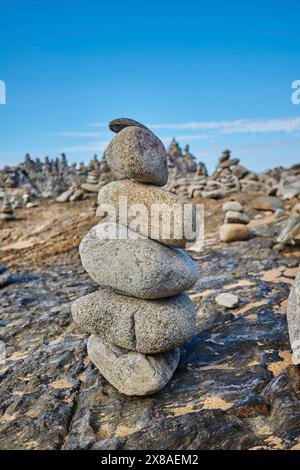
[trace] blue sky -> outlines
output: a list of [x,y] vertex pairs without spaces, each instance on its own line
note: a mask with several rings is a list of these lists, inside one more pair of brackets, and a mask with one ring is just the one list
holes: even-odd
[[128,1],[54,0],[50,1],[0,0],[0,80],[5,81],[7,90],[6,105],[0,105],[0,166],[19,162],[27,151],[34,157],[55,157],[64,151],[70,161],[88,161],[95,152],[100,155],[112,136],[107,127],[108,120],[126,115],[149,125],[167,145],[174,134],[182,145],[189,143],[192,152],[212,169],[220,152],[226,147],[248,167],[258,171],[281,164],[287,166],[300,161],[300,106],[291,103],[292,82],[300,78],[300,4],[299,0],[219,1]]

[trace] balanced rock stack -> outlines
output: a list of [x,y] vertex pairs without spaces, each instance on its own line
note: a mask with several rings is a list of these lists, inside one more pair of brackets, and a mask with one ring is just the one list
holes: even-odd
[[13,208],[11,203],[7,201],[4,201],[3,204],[1,211],[0,218],[0,220],[7,221],[11,221],[15,220],[16,217],[15,217]]
[[220,227],[220,240],[228,243],[236,241],[242,241],[250,239],[250,232],[247,226],[249,222],[249,218],[243,212],[243,208],[239,201],[229,201],[223,204],[223,210],[225,214],[224,224]]
[[[101,373],[113,386],[126,395],[148,395],[161,390],[171,378],[179,362],[180,354],[178,347],[182,346],[194,332],[195,322],[195,308],[185,291],[194,285],[198,277],[196,263],[181,249],[187,241],[183,237],[177,240],[172,226],[167,239],[162,231],[158,229],[158,236],[153,239],[148,235],[148,225],[151,221],[150,209],[153,203],[163,203],[170,207],[181,204],[178,197],[157,187],[166,184],[168,176],[166,151],[160,140],[142,124],[126,118],[113,120],[108,127],[117,134],[106,149],[106,160],[117,180],[100,189],[98,198],[100,212],[103,204],[110,204],[115,210],[116,220],[107,217],[89,231],[80,246],[80,254],[83,266],[94,281],[101,287],[95,292],[75,301],[71,309],[76,323],[91,333],[87,346],[89,356]],[[127,196],[128,208],[133,204],[142,204],[149,212],[149,221],[131,230],[132,220],[129,209],[127,226],[123,220],[118,196]]]

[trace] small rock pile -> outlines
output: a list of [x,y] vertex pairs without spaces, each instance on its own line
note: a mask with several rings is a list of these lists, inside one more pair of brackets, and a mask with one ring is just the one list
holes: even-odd
[[56,198],[56,202],[70,202],[79,200],[83,198],[84,194],[84,192],[77,183],[73,183],[69,189],[61,194]]
[[12,205],[9,201],[4,201],[2,207],[0,216],[0,220],[7,221],[11,221],[15,220],[16,216],[15,218],[14,211]]
[[243,212],[243,208],[239,201],[229,201],[223,204],[223,210],[225,213],[224,223],[220,229],[220,240],[228,243],[236,241],[241,241],[250,239],[250,232],[247,226],[249,222],[249,218]]
[[195,308],[185,291],[194,285],[198,277],[196,263],[181,249],[187,241],[183,238],[177,240],[173,227],[165,239],[163,230],[159,230],[155,240],[148,237],[148,223],[137,227],[135,231],[130,228],[136,214],[131,218],[129,210],[127,225],[123,223],[119,196],[127,196],[128,208],[133,204],[143,204],[148,210],[150,224],[150,209],[153,203],[163,203],[170,207],[180,204],[178,197],[157,187],[166,184],[168,178],[167,157],[163,144],[149,129],[135,121],[123,118],[112,121],[109,126],[116,134],[106,150],[106,160],[117,180],[106,185],[99,191],[98,202],[100,206],[109,204],[115,208],[116,221],[107,217],[89,231],[80,246],[80,256],[85,270],[100,287],[97,291],[75,301],[72,306],[72,314],[76,323],[91,333],[87,346],[89,356],[101,373],[113,386],[126,395],[148,395],[161,390],[171,378],[179,362],[180,356],[179,349],[195,331]]

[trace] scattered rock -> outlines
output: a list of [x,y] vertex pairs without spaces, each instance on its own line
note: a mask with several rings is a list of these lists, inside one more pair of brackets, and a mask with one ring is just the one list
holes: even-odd
[[276,241],[279,243],[283,243],[292,245],[296,245],[300,244],[300,216],[290,216],[284,224],[278,236]]
[[225,212],[230,211],[241,212],[243,211],[243,207],[239,201],[228,201],[223,204],[222,209]]
[[298,196],[300,192],[300,189],[292,188],[283,188],[280,193],[282,200],[288,200],[293,199],[293,198]]
[[247,226],[243,224],[228,224],[226,223],[221,226],[220,231],[220,240],[228,243],[237,241],[241,241],[248,240],[250,237],[250,232]]
[[292,213],[295,214],[300,215],[300,203],[298,203],[294,205],[292,209]]
[[225,218],[225,223],[228,224],[247,224],[249,223],[249,219],[248,216],[240,212],[230,210],[226,213]]
[[265,196],[255,199],[252,205],[254,209],[266,211],[275,211],[278,209],[282,209],[284,208],[282,200],[280,198],[272,196]]
[[12,276],[10,272],[4,265],[0,264],[0,288],[2,288],[6,286],[12,279]]
[[235,295],[230,293],[221,293],[215,299],[218,305],[224,307],[231,309],[237,306],[239,302],[239,298]]

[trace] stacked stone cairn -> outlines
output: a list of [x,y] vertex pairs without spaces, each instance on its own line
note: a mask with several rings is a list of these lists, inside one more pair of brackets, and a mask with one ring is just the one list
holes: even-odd
[[15,218],[14,211],[12,205],[9,201],[4,201],[2,207],[0,215],[0,220],[7,221],[11,221],[15,220],[16,216]]
[[225,213],[224,223],[220,229],[220,240],[228,243],[236,241],[242,241],[250,239],[250,232],[247,226],[249,219],[247,215],[243,213],[243,208],[239,201],[229,201],[224,203],[222,208]]
[[98,197],[100,213],[104,204],[114,206],[116,217],[114,221],[109,215],[89,231],[81,243],[79,251],[84,268],[94,281],[101,287],[93,293],[78,299],[72,304],[72,314],[76,323],[91,333],[87,345],[89,357],[102,374],[118,391],[127,395],[149,395],[161,390],[170,380],[179,362],[180,356],[179,349],[195,332],[195,308],[185,291],[196,283],[198,276],[196,263],[182,249],[186,244],[187,239],[175,237],[174,226],[170,231],[170,235],[166,240],[162,227],[158,231],[158,237],[151,239],[146,225],[140,224],[134,231],[131,224],[136,215],[131,218],[129,208],[127,225],[123,225],[119,196],[127,196],[128,209],[132,204],[143,204],[148,210],[150,224],[150,208],[153,203],[163,203],[172,208],[181,203],[177,196],[159,188],[167,183],[168,175],[166,150],[160,140],[145,126],[131,119],[121,118],[110,121],[109,128],[116,133],[106,151],[106,160],[116,180],[101,188]]

